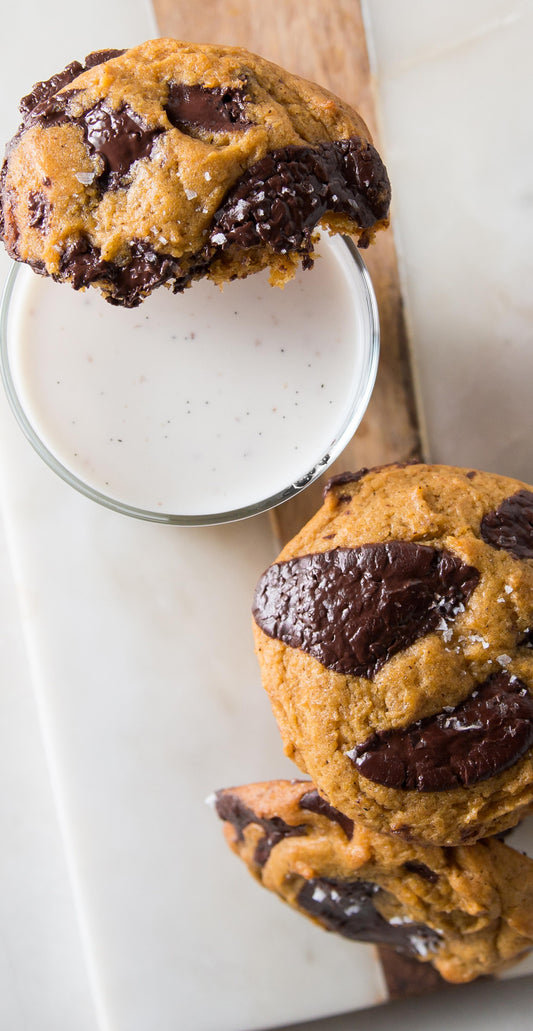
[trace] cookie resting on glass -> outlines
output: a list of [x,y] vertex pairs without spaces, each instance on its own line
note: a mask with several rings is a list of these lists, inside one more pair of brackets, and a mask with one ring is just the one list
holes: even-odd
[[533,948],[533,860],[494,838],[472,845],[452,848],[420,847],[374,832],[344,816],[321,797],[312,782],[274,781],[217,791],[214,805],[222,821],[229,846],[243,859],[256,880],[317,924],[350,940],[385,945],[405,955],[433,965],[446,980],[459,983],[499,971]]
[[35,87],[21,102],[22,124],[8,145],[0,180],[0,234],[11,258],[28,263],[35,271],[78,288],[95,285],[111,303],[133,308],[161,283],[178,292],[205,275],[219,284],[269,267],[273,284],[284,285],[300,263],[312,267],[315,227],[356,235],[360,247],[367,246],[378,229],[388,224],[391,185],[365,124],[354,110],[331,93],[239,48],[196,45],[160,38],[125,51],[98,51]]
[[321,794],[342,813],[377,830],[423,844],[459,845],[503,831],[517,824],[533,805],[533,489],[513,479],[467,469],[410,463],[339,476],[327,486],[323,506],[260,578],[253,605],[255,642],[264,685],[270,697],[288,755],[312,778]]

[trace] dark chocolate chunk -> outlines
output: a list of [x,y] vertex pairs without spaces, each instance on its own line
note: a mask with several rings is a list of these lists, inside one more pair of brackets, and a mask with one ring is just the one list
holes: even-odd
[[64,71],[35,86],[30,94],[23,98],[20,107],[24,120],[10,146],[15,145],[25,128],[36,123],[45,128],[70,122],[81,126],[90,152],[101,154],[105,162],[108,181],[102,185],[106,187],[116,185],[116,180],[126,173],[133,162],[150,154],[154,139],[163,129],[148,130],[125,106],[117,111],[111,111],[102,100],[81,117],[69,117],[68,111],[71,98],[79,91],[64,88],[85,71],[122,54],[124,50],[103,50],[87,55],[84,66],[75,60]]
[[414,860],[410,861],[406,861],[404,864],[405,869],[409,872],[414,873],[430,883],[434,884],[438,882],[439,876],[436,872],[429,868],[425,863]]
[[162,133],[162,128],[147,129],[137,115],[133,114],[125,105],[116,111],[107,107],[105,101],[101,101],[91,109],[85,112],[82,118],[73,121],[83,126],[86,140],[90,152],[100,155],[104,159],[107,171],[111,173],[112,185],[127,172],[134,162],[150,155],[155,138]]
[[339,548],[274,564],[265,572],[256,589],[253,610],[255,621],[267,635],[308,653],[325,666],[340,673],[371,678],[394,655],[437,627],[443,616],[453,616],[457,606],[466,602],[479,580],[478,570],[465,564],[453,553],[406,541],[392,541],[353,548]]
[[369,468],[363,467],[356,472],[345,472],[334,476],[328,479],[323,488],[323,499],[335,487],[341,486],[350,483],[354,483],[360,480],[370,471]]
[[23,131],[31,125],[38,124],[43,128],[47,128],[63,124],[69,120],[67,112],[71,98],[76,92],[72,90],[66,90],[62,93],[46,98],[32,109],[28,114],[27,118],[20,128],[12,143],[14,144],[20,137]]
[[261,818],[245,805],[239,797],[229,791],[222,790],[216,793],[215,809],[218,815],[223,821],[231,823],[238,835],[238,840],[243,841],[243,831],[249,824],[254,823],[263,829],[265,836],[258,841],[254,856],[254,861],[261,866],[265,864],[273,847],[286,837],[303,836],[308,832],[305,825],[292,826],[288,824],[280,817]]
[[62,72],[58,73],[47,80],[35,84],[31,92],[22,98],[19,107],[21,114],[26,118],[34,109],[50,99],[60,90],[70,83],[84,71],[84,67],[78,61],[74,61],[67,66]]
[[134,162],[142,158],[150,156],[155,139],[164,131],[161,127],[149,129],[143,124],[141,119],[124,105],[115,111],[109,108],[104,100],[100,101],[81,116],[69,117],[68,110],[73,91],[65,91],[57,96],[53,96],[44,100],[31,110],[25,125],[38,123],[45,128],[69,122],[82,128],[85,142],[90,153],[101,155],[105,165],[104,173],[98,179],[100,188],[114,188],[126,173]]
[[181,131],[204,130],[211,132],[226,131],[230,129],[240,129],[248,127],[252,124],[246,116],[246,88],[233,88],[225,89],[221,87],[208,88],[201,85],[188,85],[176,82],[169,82],[168,97],[165,110],[170,123]]
[[68,245],[61,258],[59,279],[69,279],[75,290],[85,287],[96,281],[104,281],[111,292],[105,297],[109,303],[130,308],[138,306],[147,292],[164,283],[169,283],[175,292],[184,289],[194,273],[194,267],[184,272],[179,261],[170,255],[160,254],[143,241],[133,241],[130,247],[129,264],[119,265],[102,260],[99,249],[86,238],[80,238]]
[[319,795],[317,789],[313,789],[303,794],[299,803],[300,808],[313,812],[339,824],[349,840],[353,837],[354,825],[353,821],[342,813]]
[[320,921],[326,928],[352,940],[388,945],[410,955],[423,956],[438,950],[441,939],[439,934],[425,925],[413,922],[390,923],[382,917],[376,908],[375,901],[380,891],[378,885],[364,881],[347,881],[318,877],[305,882],[297,897],[298,906]]
[[187,280],[179,261],[170,255],[160,254],[153,249],[150,245],[141,241],[134,241],[130,247],[130,259],[128,264],[115,272],[115,292],[123,303],[127,302],[127,306],[136,306],[131,302],[140,300],[145,293],[171,280],[176,281]]
[[50,209],[46,196],[39,192],[31,192],[28,195],[29,225],[35,228],[45,229]]
[[48,275],[44,261],[37,259],[32,259],[28,258],[24,260],[36,273],[44,276]]
[[24,118],[37,106],[48,100],[52,97],[86,70],[120,55],[126,51],[122,50],[101,50],[88,55],[85,59],[84,66],[78,61],[72,62],[61,72],[44,81],[35,84],[31,92],[22,98],[19,108]]
[[[313,248],[312,231],[327,211],[347,215],[362,229],[369,229],[389,215],[390,185],[386,171],[377,152],[369,142],[357,137],[317,145],[316,147],[292,146],[272,151],[248,169],[229,192],[215,216],[210,239],[221,251],[233,246],[245,249],[267,245],[277,252],[297,251],[310,254]],[[366,237],[359,245],[369,244]]]
[[492,676],[477,688],[468,699],[456,707],[419,721],[401,729],[375,733],[372,737],[347,753],[360,773],[371,781],[391,788],[427,792],[472,786],[507,769],[516,763],[533,744],[533,699],[523,681],[505,671]]
[[70,278],[73,287],[77,290],[86,286],[95,281],[109,276],[112,270],[111,264],[101,259],[99,249],[92,245],[87,238],[81,237],[69,243],[61,256],[60,263],[60,274],[58,278]]
[[106,63],[110,60],[120,56],[126,52],[124,49],[105,49],[97,51],[91,53],[85,57],[84,66],[84,71],[101,64]]
[[508,551],[516,557],[523,559],[533,559],[533,492],[523,489],[504,500],[496,510],[485,515],[481,522],[480,531],[482,539],[488,544],[495,548]]
[[217,814],[221,820],[231,823],[237,833],[239,842],[243,840],[243,830],[251,823],[258,821],[254,812],[242,802],[238,796],[228,791],[223,790],[216,793],[215,798],[215,806]]
[[45,99],[31,110],[26,125],[37,123],[45,128],[70,123],[81,127],[90,153],[100,155],[104,162],[105,170],[98,180],[101,189],[112,189],[126,173],[134,162],[151,155],[155,140],[164,130],[159,126],[154,129],[147,129],[140,118],[124,104],[117,110],[111,110],[103,99],[78,117],[69,117],[68,110],[72,92],[68,90],[58,96],[53,96]]
[[265,835],[258,843],[254,855],[254,860],[258,865],[263,866],[269,858],[272,848],[285,838],[306,835],[307,829],[305,825],[300,825],[296,827],[289,825],[279,817],[274,816],[269,819],[265,819],[261,821],[261,825],[265,831]]

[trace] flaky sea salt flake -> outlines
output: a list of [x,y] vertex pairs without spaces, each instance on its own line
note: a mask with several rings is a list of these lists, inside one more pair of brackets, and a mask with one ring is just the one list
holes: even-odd
[[241,197],[233,207],[233,217],[237,220],[244,220],[246,213],[246,201]]
[[489,643],[483,638],[479,635],[475,634],[469,635],[468,642],[471,643],[480,643],[484,649],[488,649]]
[[83,185],[90,185],[94,181],[96,174],[93,170],[92,172],[79,172],[75,173],[76,179]]
[[442,616],[439,622],[436,627],[436,630],[441,631],[444,642],[449,642],[453,636],[453,632]]

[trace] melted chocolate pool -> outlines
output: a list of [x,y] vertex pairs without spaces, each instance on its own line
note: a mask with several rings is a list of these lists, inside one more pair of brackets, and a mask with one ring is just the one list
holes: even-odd
[[497,510],[487,514],[482,518],[480,530],[483,540],[488,544],[498,549],[506,550],[519,559],[533,559],[533,492],[523,489],[503,501]]
[[413,956],[424,956],[439,949],[440,935],[425,925],[408,921],[395,923],[387,922],[376,909],[375,900],[380,890],[377,884],[364,881],[346,881],[320,877],[306,881],[297,898],[298,905],[321,922],[326,928],[352,940],[386,945]]
[[438,550],[411,542],[392,541],[353,548],[339,548],[274,564],[265,572],[256,589],[253,612],[257,624],[269,636],[308,653],[326,667],[340,673],[371,678],[391,657],[436,628],[443,616],[453,616],[455,609],[467,600],[479,581],[479,572],[447,550]]
[[253,823],[261,827],[264,832],[264,837],[259,840],[254,856],[254,861],[261,866],[265,864],[273,847],[286,837],[301,836],[307,833],[306,825],[292,826],[279,817],[261,818],[245,805],[238,796],[223,790],[216,794],[215,808],[218,816],[224,821],[231,823],[237,832],[238,840],[243,840],[243,832],[246,826]]
[[369,780],[391,788],[429,792],[472,786],[512,766],[533,744],[533,700],[525,684],[516,677],[503,672],[489,678],[465,701],[455,708],[417,722],[405,728],[377,733],[347,753],[360,773]]

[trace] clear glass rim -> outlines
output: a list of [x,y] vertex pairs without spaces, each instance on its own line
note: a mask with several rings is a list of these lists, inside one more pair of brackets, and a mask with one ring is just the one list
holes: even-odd
[[133,506],[106,495],[82,480],[61,463],[42,441],[27,416],[18,395],[12,373],[9,355],[8,326],[10,304],[19,271],[24,267],[14,261],[6,281],[1,301],[0,318],[0,372],[9,404],[22,431],[36,452],[52,471],[81,494],[108,509],[143,521],[186,526],[214,525],[241,520],[267,511],[297,495],[320,476],[342,452],[355,433],[363,417],[371,397],[377,373],[380,345],[379,317],[376,299],[370,276],[358,249],[350,238],[342,236],[341,240],[355,264],[361,281],[364,306],[363,317],[368,329],[365,339],[366,352],[363,356],[363,370],[350,410],[327,451],[303,477],[268,497],[252,504],[221,512],[205,513],[198,515],[157,512]]

